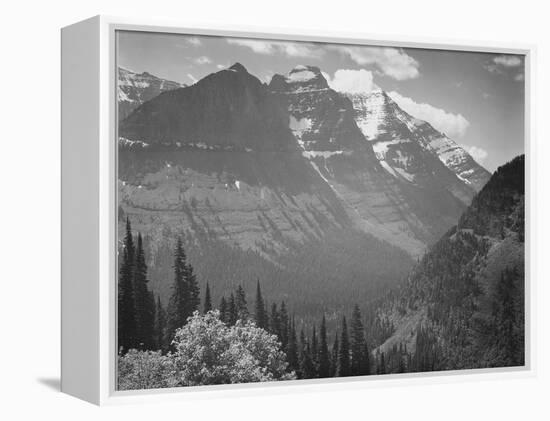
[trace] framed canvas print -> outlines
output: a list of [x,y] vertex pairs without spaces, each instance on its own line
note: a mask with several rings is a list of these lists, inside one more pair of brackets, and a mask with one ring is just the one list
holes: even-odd
[[440,44],[357,36],[244,31],[240,28],[191,28],[170,24],[97,17],[62,29],[62,306],[62,391],[96,403],[188,396],[190,391],[215,394],[348,385],[374,385],[385,377],[402,382],[444,374],[510,375],[532,371],[530,344],[529,205],[530,47]]

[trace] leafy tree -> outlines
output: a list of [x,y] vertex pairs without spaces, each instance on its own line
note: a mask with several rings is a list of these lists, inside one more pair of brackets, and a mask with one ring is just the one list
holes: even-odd
[[342,323],[342,330],[339,350],[339,354],[338,363],[339,367],[338,376],[343,377],[350,376],[350,347],[347,326],[346,319],[344,315]]
[[287,373],[287,365],[284,352],[280,348],[276,337],[262,329],[255,326],[253,322],[240,320],[233,326],[227,326],[220,320],[218,311],[212,311],[202,316],[196,312],[185,326],[177,330],[174,341],[175,353],[173,358],[176,368],[175,378],[178,386],[187,386],[236,383],[291,379],[295,378],[295,373]]
[[172,355],[164,355],[159,351],[140,351],[133,349],[124,355],[119,355],[117,377],[118,390],[132,390],[162,388],[173,387],[178,386],[174,375],[175,367],[175,363]]
[[137,331],[135,311],[135,301],[133,280],[135,263],[135,249],[130,221],[128,217],[126,220],[126,232],[124,240],[124,247],[119,271],[118,288],[118,346],[125,352],[132,348],[135,348],[137,344]]
[[326,320],[324,314],[321,321],[320,336],[319,359],[319,365],[318,372],[320,378],[330,377],[330,359],[328,345],[327,341]]

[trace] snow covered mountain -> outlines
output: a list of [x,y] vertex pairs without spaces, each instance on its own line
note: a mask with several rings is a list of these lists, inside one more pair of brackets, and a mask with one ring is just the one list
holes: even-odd
[[146,72],[140,73],[136,73],[124,68],[118,67],[118,89],[119,119],[122,120],[128,116],[131,112],[145,102],[157,96],[162,92],[187,86],[184,84],[159,78]]
[[[381,90],[377,90],[367,94],[346,94],[352,100],[356,115],[357,124],[367,140],[371,143],[374,150],[383,167],[392,175],[413,182],[420,174],[422,170],[418,165],[420,154],[428,154],[434,156],[443,163],[445,167],[455,174],[459,181],[475,193],[483,187],[490,177],[490,173],[480,165],[459,145],[444,134],[437,131],[427,122],[414,118],[400,108],[387,93]],[[464,192],[463,186],[450,185],[449,189],[464,203],[469,204],[472,198],[471,192]]]
[[477,190],[489,177],[489,173],[477,164],[462,148],[426,123],[409,116],[384,92],[350,95],[337,92],[329,87],[319,68],[312,66],[298,66],[285,75],[274,75],[269,89],[286,101],[290,116],[290,126],[304,155],[350,210],[350,216],[360,228],[404,249],[413,255],[421,255],[426,245],[440,237],[470,202]]

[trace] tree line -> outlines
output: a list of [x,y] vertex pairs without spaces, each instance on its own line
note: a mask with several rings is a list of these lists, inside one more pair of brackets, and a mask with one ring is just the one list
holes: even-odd
[[[366,330],[359,307],[354,305],[349,325],[344,315],[332,340],[329,344],[326,319],[324,314],[318,327],[315,323],[307,333],[305,326],[297,327],[295,317],[289,311],[285,301],[268,305],[262,294],[261,285],[258,279],[253,308],[250,312],[244,288],[240,284],[228,297],[222,296],[217,308],[220,320],[228,326],[233,326],[239,321],[253,321],[256,326],[276,336],[286,357],[289,372],[294,372],[299,379],[367,375],[380,371],[377,361],[371,361],[371,349],[368,344]],[[127,217],[125,235],[119,271],[118,302],[118,344],[121,355],[131,349],[144,350],[159,350],[163,353],[169,352],[176,330],[182,327],[201,305],[200,290],[193,267],[187,260],[182,240],[178,238],[174,251],[173,280],[168,306],[164,308],[159,297],[150,290],[142,236],[139,232],[135,238],[132,232],[131,223]],[[209,283],[206,284],[201,311],[205,314],[214,309]]]

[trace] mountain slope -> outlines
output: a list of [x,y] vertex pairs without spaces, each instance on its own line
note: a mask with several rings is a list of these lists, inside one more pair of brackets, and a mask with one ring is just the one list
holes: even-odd
[[410,274],[407,285],[391,297],[380,307],[379,318],[391,321],[395,327],[393,335],[378,348],[378,352],[383,352],[397,358],[395,349],[408,349],[412,356],[409,362],[409,371],[441,370],[467,368],[515,366],[524,364],[524,177],[525,171],[524,156],[520,156],[498,169],[461,217],[458,224],[433,246]]
[[159,78],[146,72],[140,73],[136,73],[124,68],[118,67],[118,104],[119,120],[123,120],[135,109],[145,102],[155,97],[163,92],[187,86],[180,83]]

